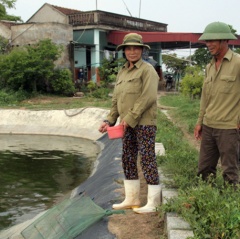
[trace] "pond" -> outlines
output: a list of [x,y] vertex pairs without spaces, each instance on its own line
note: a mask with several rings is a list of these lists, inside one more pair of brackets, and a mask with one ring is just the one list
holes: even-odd
[[88,178],[93,169],[95,160],[100,151],[100,147],[92,141],[86,139],[67,137],[50,136],[28,135],[0,135],[0,230],[7,228],[32,218],[41,212],[51,207],[51,206],[69,196],[72,190]]

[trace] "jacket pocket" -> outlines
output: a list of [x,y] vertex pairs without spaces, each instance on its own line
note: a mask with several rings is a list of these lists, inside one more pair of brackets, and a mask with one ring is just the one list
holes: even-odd
[[141,79],[139,78],[132,78],[128,80],[127,79],[126,88],[126,93],[132,94],[136,94],[141,92],[142,85],[141,83]]
[[230,93],[234,91],[234,85],[236,81],[236,77],[235,76],[231,76],[223,75],[220,78],[220,82],[219,91],[222,93]]

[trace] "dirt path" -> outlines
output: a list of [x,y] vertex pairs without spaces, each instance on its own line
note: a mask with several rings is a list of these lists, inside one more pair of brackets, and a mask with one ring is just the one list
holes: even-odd
[[[138,214],[129,209],[130,210],[126,210],[126,214],[112,215],[109,220],[109,231],[115,235],[117,239],[164,239],[164,224],[164,220],[159,217],[158,213]],[[147,185],[144,178],[141,170],[140,165],[138,165],[139,171],[141,189],[140,190],[140,199],[143,207],[147,201]],[[122,188],[122,193],[124,195],[124,191]]]

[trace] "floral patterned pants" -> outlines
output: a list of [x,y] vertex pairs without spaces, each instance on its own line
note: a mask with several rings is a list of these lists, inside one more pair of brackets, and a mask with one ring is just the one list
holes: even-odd
[[140,163],[142,168],[143,174],[147,183],[151,185],[159,185],[159,177],[156,159],[155,150],[155,139],[157,127],[150,125],[144,126],[146,125],[139,125],[134,128],[128,127],[125,132],[123,139],[123,147],[122,164],[125,176],[127,180],[134,180],[138,179],[138,175],[137,164],[138,152],[140,155],[141,161]]

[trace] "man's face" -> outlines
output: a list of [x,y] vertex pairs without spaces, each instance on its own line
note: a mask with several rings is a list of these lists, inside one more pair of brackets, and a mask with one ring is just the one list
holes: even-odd
[[141,46],[126,46],[124,51],[127,59],[130,62],[136,63],[134,62],[136,62],[141,58],[143,49],[142,48]]
[[205,43],[206,41],[206,45],[209,51],[212,56],[216,56],[221,52],[222,48],[222,41],[218,40],[206,40]]

